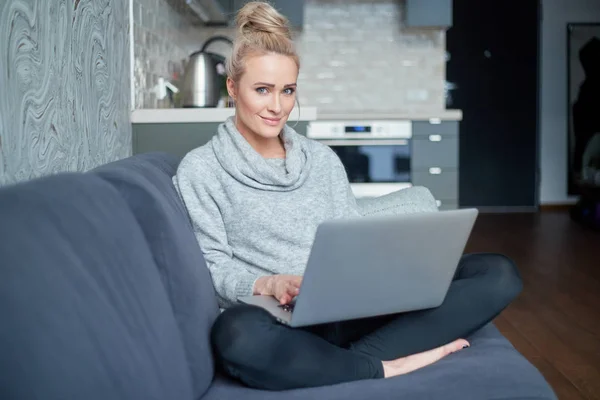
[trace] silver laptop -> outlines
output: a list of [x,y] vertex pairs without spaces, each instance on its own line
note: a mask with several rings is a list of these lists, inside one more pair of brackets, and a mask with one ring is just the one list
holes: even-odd
[[294,327],[298,327],[437,307],[443,302],[465,247],[478,213],[477,209],[464,209],[391,216],[364,217],[332,220],[323,223],[318,227],[305,271],[300,291],[291,306],[282,306],[273,296],[247,296],[238,298],[240,302],[263,307],[282,323]]

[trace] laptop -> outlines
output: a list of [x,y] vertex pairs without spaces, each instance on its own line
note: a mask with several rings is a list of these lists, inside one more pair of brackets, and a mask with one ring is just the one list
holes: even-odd
[[262,307],[272,314],[280,323],[293,327],[298,327],[405,312],[436,307],[442,304],[452,280],[478,214],[476,209],[455,210],[419,213],[393,216],[370,216],[326,221],[318,226],[304,274],[300,292],[290,305],[283,306],[272,296],[253,295],[238,298],[239,302]]

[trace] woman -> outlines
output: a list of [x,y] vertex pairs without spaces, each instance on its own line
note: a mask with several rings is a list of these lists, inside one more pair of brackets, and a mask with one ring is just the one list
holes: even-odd
[[391,377],[421,368],[469,345],[465,337],[493,319],[521,291],[521,281],[512,262],[501,255],[470,255],[462,258],[444,303],[438,308],[408,313],[294,329],[277,323],[269,313],[258,307],[236,304],[237,297],[254,294],[272,295],[284,305],[299,293],[303,273],[317,226],[327,219],[357,216],[358,212],[343,165],[331,149],[298,134],[285,124],[295,103],[299,62],[285,18],[265,2],[250,2],[240,10],[236,19],[238,31],[228,69],[227,89],[235,102],[235,115],[219,126],[217,135],[206,145],[192,151],[185,156],[173,180],[187,208],[213,280],[220,305],[225,310],[216,321],[212,331],[212,340],[218,363],[223,370],[250,386],[274,390],[325,385],[360,379]]

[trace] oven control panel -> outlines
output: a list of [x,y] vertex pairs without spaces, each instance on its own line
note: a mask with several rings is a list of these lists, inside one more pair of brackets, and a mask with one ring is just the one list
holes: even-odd
[[347,139],[353,138],[360,139],[390,138],[409,139],[412,137],[412,121],[397,120],[391,121],[314,121],[310,122],[307,128],[307,137],[315,139],[338,139],[342,138]]

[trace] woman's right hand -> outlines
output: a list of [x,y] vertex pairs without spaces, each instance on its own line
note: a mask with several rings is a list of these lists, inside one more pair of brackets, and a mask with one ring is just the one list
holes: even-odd
[[270,295],[275,297],[282,305],[290,303],[293,298],[298,295],[302,280],[302,276],[279,274],[281,275],[265,276],[260,278],[256,281],[254,289],[254,294],[263,295]]

